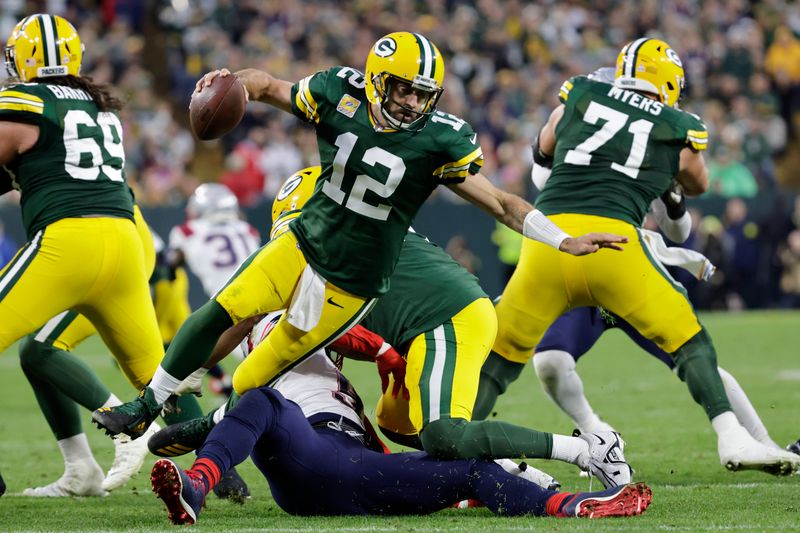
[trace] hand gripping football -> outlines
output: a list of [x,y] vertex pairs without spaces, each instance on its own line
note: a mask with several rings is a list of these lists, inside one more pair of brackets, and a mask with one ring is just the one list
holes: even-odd
[[193,92],[189,108],[191,128],[198,139],[203,140],[209,140],[218,138],[232,130],[241,120],[245,111],[246,99],[244,86],[237,76],[231,74],[224,77],[216,76],[210,86],[205,86],[198,92]]

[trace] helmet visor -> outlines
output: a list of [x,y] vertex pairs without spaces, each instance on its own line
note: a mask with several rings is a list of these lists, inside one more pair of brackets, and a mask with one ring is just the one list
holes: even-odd
[[416,79],[412,82],[387,74],[385,92],[382,108],[384,115],[392,121],[396,127],[407,128],[421,119],[430,115],[435,109],[437,101],[443,90],[423,82],[419,83]]
[[7,73],[9,77],[15,79],[19,78],[15,63],[15,55],[14,46],[5,45],[4,50],[4,54],[5,68]]

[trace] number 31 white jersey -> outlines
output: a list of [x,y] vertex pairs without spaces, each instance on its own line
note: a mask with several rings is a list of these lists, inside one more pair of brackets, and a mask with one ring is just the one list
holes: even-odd
[[244,221],[236,219],[222,220],[193,219],[172,229],[169,239],[169,248],[181,251],[189,268],[200,280],[209,297],[214,295],[228,280],[244,260],[260,247],[260,233],[251,225]]

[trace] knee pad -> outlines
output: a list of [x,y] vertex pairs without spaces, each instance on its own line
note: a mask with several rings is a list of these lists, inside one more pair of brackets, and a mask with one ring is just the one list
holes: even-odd
[[26,371],[34,371],[41,366],[49,354],[55,348],[33,339],[35,338],[31,335],[26,337],[19,345],[18,349],[21,367]]
[[426,425],[420,435],[420,439],[425,451],[431,456],[442,459],[457,459],[462,457],[460,446],[464,432],[468,423],[465,419],[449,419],[440,419]]
[[557,350],[546,350],[548,351],[538,352],[534,355],[533,362],[535,371],[540,380],[545,381],[564,375],[575,370],[576,364],[571,354],[565,351]]

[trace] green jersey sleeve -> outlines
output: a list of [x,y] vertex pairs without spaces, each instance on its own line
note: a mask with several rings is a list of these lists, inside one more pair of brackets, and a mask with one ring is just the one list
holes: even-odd
[[37,125],[41,123],[45,120],[45,101],[44,94],[39,93],[35,86],[23,84],[17,84],[2,88],[4,89],[0,90],[0,120],[7,121],[28,123]]
[[581,79],[586,79],[586,76],[576,76],[564,81],[559,90],[558,96],[560,103],[566,104],[569,98],[570,93],[573,89],[576,81],[580,78]]
[[320,106],[324,106],[328,102],[327,93],[327,88],[328,82],[331,76],[336,76],[334,72],[335,68],[320,71],[300,80],[292,86],[291,92],[292,112],[298,117],[303,120],[314,124],[318,124],[320,119]]
[[436,111],[429,119],[430,123],[425,127],[435,129],[435,138],[439,141],[439,145],[442,152],[442,158],[448,162],[435,169],[433,175],[437,182],[443,184],[463,183],[467,176],[476,174],[480,171],[484,160],[481,148],[477,138],[477,134],[467,122],[453,115],[439,111]]
[[680,123],[685,130],[685,141],[687,146],[697,152],[706,150],[708,145],[708,133],[705,123],[696,115],[684,111],[682,119]]

